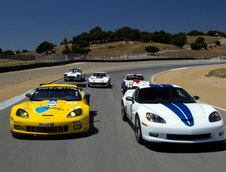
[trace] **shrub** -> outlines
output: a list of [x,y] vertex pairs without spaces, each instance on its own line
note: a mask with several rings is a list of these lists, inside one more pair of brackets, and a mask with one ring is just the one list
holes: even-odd
[[155,53],[159,52],[159,48],[153,46],[149,46],[145,48],[145,51],[149,53]]
[[216,42],[215,40],[215,44],[218,46],[221,46],[221,42],[218,40]]

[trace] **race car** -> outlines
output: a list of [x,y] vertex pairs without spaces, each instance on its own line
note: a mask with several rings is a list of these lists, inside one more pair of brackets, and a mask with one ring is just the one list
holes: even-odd
[[85,73],[79,68],[73,68],[69,70],[69,72],[64,73],[64,81],[84,81],[85,79]]
[[221,114],[216,109],[209,105],[197,102],[198,96],[191,97],[184,89],[176,85],[162,84],[161,85],[155,84],[151,84],[139,87],[134,90],[128,90],[124,95],[121,102],[122,119],[125,121],[129,121],[134,126],[136,139],[138,143],[151,142],[183,143],[196,143],[215,142],[220,143],[224,142],[224,123]]
[[88,79],[88,87],[110,87],[111,85],[111,79],[109,75],[105,72],[94,72]]
[[90,125],[89,121],[90,117],[89,94],[86,94],[82,91],[75,85],[67,84],[44,84],[39,87],[35,90],[33,94],[29,94],[25,95],[30,99],[12,107],[10,118],[10,129],[13,136],[17,137],[29,135],[32,136],[41,136],[62,135],[82,133],[86,133],[89,131]]
[[129,89],[136,89],[134,88],[138,87],[138,85],[149,84],[149,81],[145,81],[143,75],[141,74],[128,74],[124,77],[126,78],[122,80],[121,85],[121,90],[123,94]]

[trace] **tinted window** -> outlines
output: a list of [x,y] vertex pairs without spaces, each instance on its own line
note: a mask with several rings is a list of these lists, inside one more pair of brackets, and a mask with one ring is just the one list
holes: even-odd
[[172,88],[174,87],[167,88],[161,87],[163,88],[144,88],[139,90],[139,94],[137,98],[138,102],[143,103],[191,103],[195,102],[191,96],[184,90],[181,88]]
[[94,73],[93,76],[100,77],[106,77],[106,74],[104,73]]
[[126,80],[134,80],[136,79],[140,80],[144,80],[143,76],[141,75],[128,75],[126,78]]
[[36,90],[34,94],[32,95],[31,100],[35,101],[48,100],[52,99],[57,100],[63,100],[72,101],[81,100],[81,96],[79,92],[76,88],[64,87],[45,87]]

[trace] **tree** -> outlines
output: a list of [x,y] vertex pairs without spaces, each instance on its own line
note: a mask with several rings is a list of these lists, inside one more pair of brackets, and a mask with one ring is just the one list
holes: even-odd
[[71,53],[71,50],[68,45],[65,45],[65,47],[62,53],[64,54],[68,54]]
[[11,50],[7,50],[5,51],[1,54],[10,55],[15,55],[15,53]]
[[153,42],[162,43],[169,44],[172,36],[170,33],[166,33],[166,32],[162,30],[159,32],[154,32],[152,35],[151,39]]
[[155,53],[159,52],[159,48],[153,46],[149,46],[145,48],[145,51],[149,53]]
[[81,46],[82,47],[88,47],[91,42],[93,42],[93,38],[91,34],[84,32],[83,33],[74,37],[73,38],[72,44],[76,44]]
[[196,50],[198,50],[203,49],[201,48],[207,49],[207,45],[208,46],[206,42],[205,43],[205,38],[201,37],[198,37],[195,42],[196,43],[189,44],[191,45],[191,49]]
[[207,32],[207,35],[210,36],[221,36],[226,37],[226,34],[224,32],[213,30],[211,30]]
[[59,44],[64,45],[68,44],[68,42],[67,38],[64,38],[62,42]]
[[99,33],[103,32],[101,27],[100,26],[96,26],[92,29],[91,29],[89,33],[92,34]]
[[215,44],[218,46],[221,46],[221,42],[218,40],[216,42],[215,40]]
[[129,41],[127,40],[135,41],[139,41],[140,37],[140,31],[137,29],[133,29],[127,26],[120,28],[115,31],[117,36],[120,42],[121,41]]
[[150,42],[151,40],[151,34],[147,32],[140,32],[140,41],[143,42]]
[[91,50],[87,48],[82,48],[78,45],[74,44],[72,46],[72,51],[70,52],[77,54],[89,54],[87,53]]
[[4,53],[3,52],[1,48],[0,49],[0,54]]
[[54,51],[54,44],[51,43],[47,41],[42,42],[36,49],[36,52],[39,53],[47,52],[46,53],[46,54],[51,53],[55,52]]
[[192,36],[200,36],[204,35],[204,33],[197,30],[193,30],[189,32],[188,31],[187,35]]
[[190,45],[192,50],[200,50],[202,48],[200,44],[192,43]]
[[98,26],[94,27],[94,28],[90,30],[89,34],[92,38],[92,42],[95,43],[100,43],[104,42],[104,34],[106,33],[103,32],[101,27],[99,26]]
[[182,33],[180,33],[173,35],[170,42],[174,45],[178,46],[177,47],[181,48],[185,45],[187,41],[187,37],[186,34],[181,32]]

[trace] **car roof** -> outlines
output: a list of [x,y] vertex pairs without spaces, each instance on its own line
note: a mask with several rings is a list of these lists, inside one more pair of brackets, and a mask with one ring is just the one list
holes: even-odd
[[126,76],[143,76],[143,74],[126,74]]
[[177,85],[167,84],[143,84],[138,86],[140,87],[138,88],[142,88],[140,89],[145,88],[181,88],[181,87]]
[[100,73],[103,74],[101,73],[106,74],[108,73],[104,72],[95,72],[93,74]]
[[65,87],[78,88],[77,85],[71,84],[57,84],[53,83],[55,84],[40,84],[40,87],[38,88],[51,87]]

